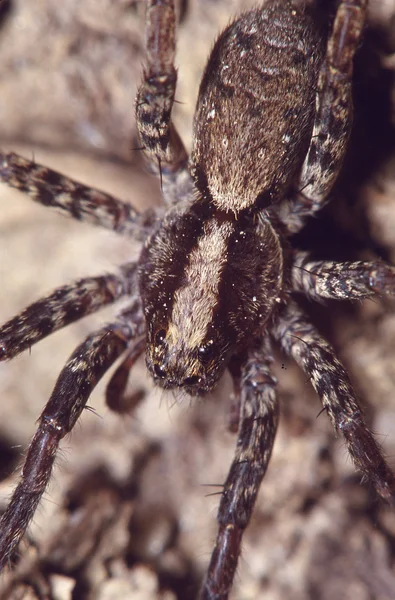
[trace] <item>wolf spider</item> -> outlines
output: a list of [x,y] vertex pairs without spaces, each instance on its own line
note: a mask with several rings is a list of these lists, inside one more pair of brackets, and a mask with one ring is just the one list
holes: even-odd
[[361,299],[394,290],[395,269],[381,262],[342,262],[316,261],[293,245],[293,235],[302,229],[307,218],[322,208],[341,168],[352,122],[351,86],[354,56],[364,24],[367,0],[340,0],[328,42],[313,10],[288,0],[270,0],[262,7],[243,13],[220,35],[212,51],[201,82],[195,115],[193,148],[190,159],[170,117],[176,87],[175,52],[175,18],[173,0],[147,0],[147,63],[135,103],[140,140],[153,171],[159,172],[166,209],[138,214],[131,206],[14,154],[0,154],[0,180],[30,195],[34,200],[79,220],[90,222],[142,241],[143,247],[139,260],[122,265],[117,274],[81,279],[34,303],[0,329],[0,358],[10,359],[54,331],[126,296],[130,304],[109,324],[87,338],[70,357],[39,420],[38,429],[30,444],[19,483],[0,522],[0,560],[2,567],[15,551],[48,483],[60,440],[72,430],[97,382],[119,357],[124,357],[108,386],[121,396],[132,364],[145,347],[147,367],[156,383],[164,389],[182,389],[194,396],[212,391],[227,367],[235,383],[238,435],[235,456],[223,488],[218,514],[219,531],[202,591],[203,599],[226,599],[232,586],[242,541],[272,451],[279,415],[275,380],[270,371],[274,341],[294,359],[311,380],[336,431],[343,435],[353,462],[384,500],[394,502],[394,478],[373,436],[365,424],[348,376],[329,345],[305,316],[298,299],[301,294],[313,299]]

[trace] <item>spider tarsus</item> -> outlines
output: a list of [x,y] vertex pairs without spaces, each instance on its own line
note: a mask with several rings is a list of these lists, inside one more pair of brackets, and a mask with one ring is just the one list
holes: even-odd
[[6,565],[14,552],[36,510],[41,497],[44,492],[51,473],[58,445],[62,436],[61,428],[48,426],[45,422],[41,422],[31,442],[21,476],[21,480],[15,491],[7,508],[0,520],[0,570]]
[[384,457],[375,439],[363,421],[361,413],[358,411],[345,419],[341,420],[338,425],[338,429],[343,435],[347,443],[349,451],[357,469],[363,474],[363,479],[371,483],[374,487],[379,495],[390,505],[395,505],[395,478]]
[[228,524],[224,526],[220,525],[217,537],[216,545],[212,555],[208,575],[207,582],[202,591],[201,596],[201,600],[226,600],[230,591],[237,566],[244,529],[232,524]]

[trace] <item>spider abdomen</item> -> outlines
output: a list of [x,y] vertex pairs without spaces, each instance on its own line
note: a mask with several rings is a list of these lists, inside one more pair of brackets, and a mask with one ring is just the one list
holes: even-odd
[[314,104],[318,74],[323,55],[323,42],[314,19],[308,11],[295,7],[289,2],[275,0],[258,9],[243,14],[226,29],[217,40],[207,64],[200,88],[194,124],[194,144],[191,160],[191,171],[200,192],[221,210],[237,213],[256,204],[261,208],[280,198],[292,181],[305,156],[311,135],[315,108]]

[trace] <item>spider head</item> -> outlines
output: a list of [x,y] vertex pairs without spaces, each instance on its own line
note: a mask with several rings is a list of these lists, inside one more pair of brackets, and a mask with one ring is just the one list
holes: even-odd
[[253,217],[235,219],[227,214],[210,214],[208,206],[196,204],[183,213],[176,213],[167,218],[147,242],[140,258],[140,289],[147,326],[147,366],[155,381],[163,388],[181,388],[193,395],[208,393],[219,380],[232,356],[260,335],[263,326],[272,313],[282,286],[282,252],[276,235],[269,224]]
[[227,353],[218,334],[213,333],[212,337],[208,338],[206,342],[195,345],[185,330],[178,331],[173,324],[169,323],[167,329],[156,329],[154,323],[148,337],[146,361],[149,369],[156,383],[164,388],[180,388],[192,395],[200,395],[209,392],[214,386],[224,370],[228,360]]

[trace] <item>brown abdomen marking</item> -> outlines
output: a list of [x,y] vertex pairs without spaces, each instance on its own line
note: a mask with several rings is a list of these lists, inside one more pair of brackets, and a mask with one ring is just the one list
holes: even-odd
[[225,30],[215,44],[201,83],[194,125],[194,144],[191,160],[191,169],[198,188],[219,209],[236,213],[257,203],[260,209],[276,200],[290,184],[307,151],[313,123],[317,77],[323,54],[322,39],[317,32],[317,26],[309,13],[288,3],[275,1],[261,9],[247,12]]

